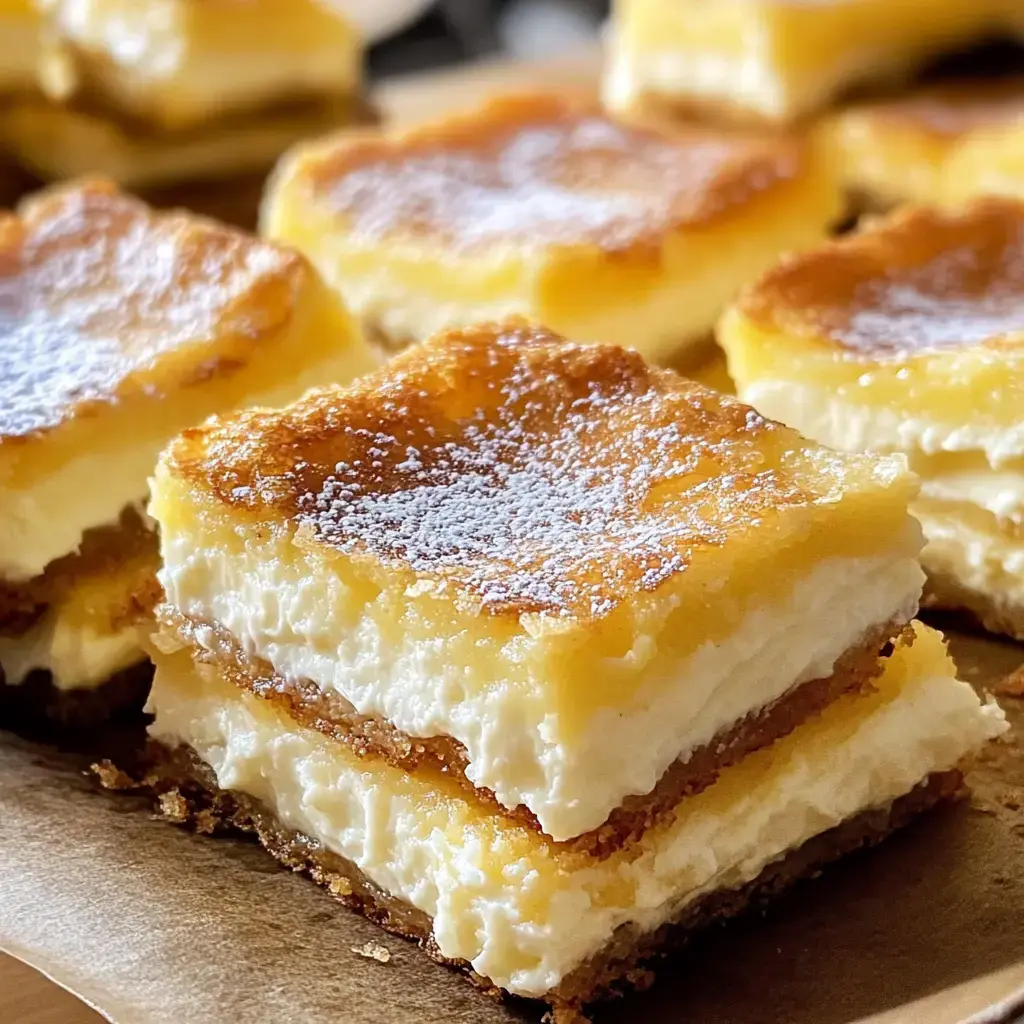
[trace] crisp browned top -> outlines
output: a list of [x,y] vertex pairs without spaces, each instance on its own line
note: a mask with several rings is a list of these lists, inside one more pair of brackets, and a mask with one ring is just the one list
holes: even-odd
[[915,352],[982,344],[1014,344],[1018,339],[1006,337],[1024,332],[1024,203],[1010,199],[984,198],[956,215],[925,207],[905,209],[860,231],[793,257],[768,272],[740,299],[740,308],[752,321],[789,333],[821,339],[853,351],[882,356],[899,356]]
[[1014,124],[1024,120],[1024,77],[1002,78],[948,82],[923,88],[911,94],[851,109],[848,115],[858,119],[865,116],[882,125],[888,124],[945,138],[954,138],[978,129]]
[[184,433],[167,454],[169,468],[208,496],[268,524],[284,519],[307,529],[315,542],[450,583],[489,612],[536,612],[581,618],[603,615],[639,591],[650,591],[688,567],[694,554],[756,530],[790,507],[835,499],[843,473],[809,474],[816,447],[739,402],[664,370],[649,368],[635,352],[612,347],[575,345],[520,320],[440,335],[348,388],[320,389],[283,411],[250,410]]
[[498,98],[477,111],[391,137],[380,135],[345,138],[309,157],[301,173],[319,200],[343,218],[349,232],[370,241],[385,237],[438,239],[459,250],[506,244],[529,248],[553,245],[594,244],[613,251],[658,242],[669,229],[709,222],[801,172],[803,156],[800,144],[792,139],[730,136],[708,129],[658,129],[621,124],[589,105],[551,94]]
[[158,213],[103,182],[89,182],[45,191],[25,201],[18,214],[0,214],[0,441],[33,435],[132,394],[161,395],[245,364],[266,335],[288,322],[305,265],[299,256],[236,231],[183,213]]

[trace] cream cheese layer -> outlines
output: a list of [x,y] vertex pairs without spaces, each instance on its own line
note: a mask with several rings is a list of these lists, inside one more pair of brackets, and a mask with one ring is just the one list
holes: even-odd
[[600,707],[577,728],[563,728],[556,699],[539,682],[525,698],[522,685],[500,685],[503,678],[521,678],[524,653],[513,645],[486,661],[463,629],[446,636],[434,629],[418,629],[398,609],[367,611],[337,578],[308,565],[289,541],[265,550],[230,549],[230,542],[164,529],[161,579],[169,605],[193,621],[218,625],[232,634],[246,655],[262,657],[286,680],[310,680],[323,691],[340,694],[361,714],[379,716],[413,737],[449,736],[464,745],[468,758],[467,776],[474,785],[490,789],[505,807],[527,806],[551,837],[563,841],[600,826],[628,795],[649,793],[674,761],[684,759],[750,713],[756,713],[804,681],[829,676],[841,656],[889,621],[907,622],[916,611],[924,578],[917,562],[917,534],[880,555],[830,558],[814,566],[788,593],[765,588],[765,598],[754,600],[732,634],[665,662],[656,658],[659,636],[642,635],[622,659],[656,667],[638,678],[636,692],[625,706]]
[[653,930],[705,893],[741,887],[790,850],[867,809],[885,807],[934,772],[950,769],[965,755],[1007,728],[1000,708],[981,704],[969,686],[954,679],[937,635],[920,628],[915,647],[897,650],[876,694],[842,698],[791,735],[729,769],[707,791],[683,800],[672,819],[648,830],[638,842],[604,860],[558,853],[544,838],[485,808],[443,775],[408,774],[381,761],[360,759],[345,745],[298,726],[263,701],[206,671],[196,674],[185,652],[160,656],[150,706],[156,717],[150,732],[167,745],[186,744],[213,769],[219,786],[259,799],[287,827],[302,832],[348,860],[382,890],[429,915],[441,954],[470,962],[473,969],[514,994],[542,996],[607,943],[620,925]]

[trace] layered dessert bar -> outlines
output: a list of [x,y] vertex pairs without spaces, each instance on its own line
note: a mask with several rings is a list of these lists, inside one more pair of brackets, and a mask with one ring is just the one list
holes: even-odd
[[0,120],[0,130],[17,158],[46,180],[99,172],[137,190],[187,180],[212,180],[265,170],[294,140],[361,117],[361,44],[356,32],[331,5],[313,0],[144,0],[46,0],[44,40],[40,64],[41,94],[18,103]]
[[765,414],[782,419],[816,439],[841,450],[904,453],[923,483],[912,509],[923,525],[928,542],[923,555],[935,604],[972,610],[990,629],[1024,638],[1024,433],[1020,412],[1024,398],[1024,203],[995,197],[978,200],[956,214],[927,207],[907,208],[858,232],[786,261],[753,284],[724,319],[719,332],[739,394]]
[[268,190],[261,224],[265,235],[290,242],[304,251],[383,345],[392,348],[426,338],[436,330],[519,314],[579,340],[629,345],[656,362],[708,337],[715,320],[743,283],[775,261],[779,253],[819,241],[843,207],[839,184],[797,139],[726,134],[710,129],[621,124],[576,97],[536,94],[495,98],[478,110],[400,132],[350,134],[300,146],[283,160]]
[[849,188],[867,207],[884,208],[908,201],[957,207],[980,195],[999,194],[1024,197],[1024,78],[1013,77],[987,80],[970,80],[931,86],[897,98],[855,105],[841,112],[822,128],[823,142],[831,151]]
[[833,454],[732,398],[648,365],[632,350],[572,343],[520,320],[450,332],[409,350],[351,387],[316,390],[282,411],[251,410],[186,431],[165,450],[155,474],[151,512],[160,523],[165,601],[158,610],[152,764],[146,781],[171,819],[253,831],[283,864],[307,871],[335,896],[467,971],[478,984],[573,1009],[647,977],[636,969],[675,933],[736,911],[756,892],[775,888],[884,833],[960,787],[958,759],[1005,729],[1002,713],[956,679],[940,635],[912,621],[920,593],[919,528],[906,510],[915,485],[899,458]]
[[156,600],[157,542],[141,506],[157,456],[170,438],[213,412],[256,401],[288,401],[310,384],[348,379],[369,366],[369,353],[338,301],[300,255],[183,213],[159,214],[108,184],[96,180],[43,191],[25,200],[17,212],[0,215],[0,626],[0,701],[5,725],[34,710],[70,724],[141,702],[146,679],[139,621]]
[[641,108],[651,102],[691,113],[786,122],[820,111],[852,87],[906,78],[931,58],[982,41],[994,34],[1016,29],[1011,0],[932,0],[925,5],[915,0],[716,0],[614,0],[603,95],[610,109],[623,111]]

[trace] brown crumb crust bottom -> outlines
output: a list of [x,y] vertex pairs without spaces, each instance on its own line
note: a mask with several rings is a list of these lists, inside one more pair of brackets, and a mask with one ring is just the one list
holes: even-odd
[[118,672],[100,686],[89,689],[62,690],[54,686],[50,672],[43,670],[33,670],[19,685],[6,685],[0,665],[0,727],[23,733],[39,734],[54,733],[60,734],[95,728],[116,721],[141,721],[153,674],[153,665],[147,660]]
[[[888,805],[861,814],[812,839],[763,870],[759,876],[741,889],[709,893],[661,927],[648,933],[626,924],[618,929],[606,947],[567,976],[545,999],[553,1008],[555,1020],[564,1024],[582,1020],[585,1005],[649,986],[654,980],[652,962],[684,943],[702,928],[737,916],[749,908],[770,901],[799,880],[817,875],[826,864],[862,847],[872,846],[938,802],[958,797],[965,791],[960,770],[933,773],[913,790]],[[147,768],[131,776],[107,762],[93,767],[106,788],[143,790],[153,798],[161,816],[207,834],[240,832],[255,835],[266,850],[285,867],[308,875],[334,898],[392,933],[417,942],[434,960],[465,972],[473,983],[496,998],[507,994],[491,981],[473,971],[469,962],[443,957],[433,940],[431,917],[378,888],[350,861],[326,850],[318,841],[282,826],[258,801],[238,793],[218,789],[210,769],[186,748],[168,749],[151,741]]]
[[1024,607],[1001,600],[998,595],[984,593],[964,586],[958,580],[951,576],[929,572],[928,582],[922,604],[923,608],[953,611],[965,611],[985,629],[989,632],[1008,636],[1018,640],[1024,640]]
[[[914,633],[895,620],[873,630],[838,660],[831,676],[803,683],[757,714],[749,716],[719,734],[685,761],[672,764],[648,794],[627,797],[600,827],[556,845],[602,858],[641,836],[645,830],[669,814],[683,797],[699,793],[714,783],[720,772],[750,753],[775,742],[846,693],[869,691],[885,663],[880,659],[892,651],[891,640],[903,630],[902,642],[912,644]],[[161,621],[188,647],[194,661],[210,664],[227,680],[276,705],[295,722],[346,744],[360,756],[378,756],[406,771],[442,769],[474,795],[535,832],[542,831],[534,814],[523,805],[511,810],[502,807],[488,789],[474,787],[465,774],[468,762],[464,746],[449,736],[415,740],[377,716],[360,715],[341,695],[321,690],[313,682],[284,680],[267,662],[245,655],[231,635],[218,626],[190,621],[161,608]],[[194,639],[197,629],[203,629],[204,646]]]
[[131,506],[123,509],[118,524],[87,530],[77,551],[49,563],[42,574],[29,580],[14,583],[0,579],[0,635],[20,636],[44,615],[48,606],[58,603],[84,582],[118,570],[131,561],[139,566],[138,578],[119,604],[105,612],[111,632],[150,614],[162,595],[155,574],[160,561],[157,533],[148,528],[137,511]]

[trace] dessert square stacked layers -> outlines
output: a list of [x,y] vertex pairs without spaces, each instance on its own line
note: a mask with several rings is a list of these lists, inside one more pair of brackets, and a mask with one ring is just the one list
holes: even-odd
[[1020,31],[1021,17],[1011,0],[932,0],[924,5],[916,0],[719,0],[615,0],[604,86],[604,98],[612,110],[632,110],[653,101],[686,111],[785,122],[820,111],[851,87],[906,77],[932,57],[982,41],[994,33]]
[[991,629],[1024,637],[1024,429],[1020,423],[1024,391],[1024,204],[1013,199],[980,199],[957,214],[926,207],[907,208],[856,233],[786,261],[749,288],[718,331],[740,396],[766,414],[786,421],[817,440],[840,449],[904,453],[922,481],[922,492],[911,508],[923,524],[928,543],[923,555],[935,603],[972,610]]
[[102,182],[86,182],[39,193],[0,218],[0,646],[1,700],[74,717],[79,703],[114,708],[121,698],[91,692],[144,659],[135,617],[153,598],[158,545],[140,507],[158,454],[172,436],[211,413],[257,400],[287,401],[311,384],[347,379],[370,366],[369,353],[337,300],[300,255],[184,213],[160,214]]
[[540,94],[495,99],[477,111],[399,133],[347,135],[299,147],[283,161],[268,191],[263,218],[263,233],[299,246],[386,348],[421,340],[438,330],[518,313],[579,340],[629,345],[653,360],[663,360],[708,336],[716,318],[743,284],[786,251],[816,243],[842,211],[839,184],[798,140],[781,137],[730,135],[711,129],[621,125],[585,101]]
[[298,138],[347,122],[360,112],[361,46],[357,33],[330,5],[311,0],[168,0],[156,4],[131,0],[46,0],[40,64],[40,95],[18,103],[0,119],[0,129],[16,157],[46,180],[100,172],[134,188],[159,186],[187,179],[211,180],[263,170]]
[[834,454],[739,403],[614,347],[575,344],[515,320],[437,336],[350,387],[318,390],[282,411],[246,411],[185,432],[164,453],[154,479],[151,512],[160,523],[166,603],[159,608],[152,699],[155,764],[147,780],[171,818],[251,829],[284,864],[307,870],[336,896],[498,989],[575,1008],[639,977],[633,969],[667,940],[668,931],[734,912],[760,887],[775,888],[894,826],[959,787],[958,760],[1005,728],[1001,713],[956,680],[940,636],[912,622],[920,588],[919,529],[906,510],[914,484],[898,459]]
[[970,81],[926,87],[903,97],[851,106],[823,126],[822,135],[850,190],[870,206],[885,208],[906,200],[955,207],[987,193],[1024,197],[1024,78],[1010,78]]

